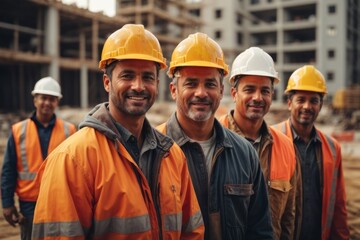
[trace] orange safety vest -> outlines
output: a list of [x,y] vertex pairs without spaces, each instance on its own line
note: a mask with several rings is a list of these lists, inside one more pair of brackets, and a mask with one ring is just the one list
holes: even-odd
[[33,234],[34,239],[87,239],[90,235],[92,239],[158,239],[160,230],[154,201],[158,201],[160,208],[163,239],[203,239],[204,229],[200,210],[187,168],[186,159],[179,146],[174,144],[162,158],[158,175],[153,177],[159,188],[156,197],[152,194],[148,181],[130,154],[119,140],[110,139],[92,127],[84,127],[75,134],[49,155],[48,160],[41,166],[42,181],[34,217]]
[[[326,135],[320,131],[316,130],[321,140],[322,144],[321,150],[322,152],[323,186],[322,193],[322,240],[331,239],[349,239],[349,230],[347,221],[346,198],[342,165],[341,147],[339,143],[334,139]],[[293,137],[290,124],[290,119],[289,119],[274,126],[277,128],[293,141]]]
[[[40,143],[36,123],[30,119],[25,120],[17,123],[12,126],[12,132],[14,139],[16,148],[17,160],[17,169],[18,175],[16,188],[16,192],[20,200],[25,201],[35,201],[37,196],[37,191],[34,191],[36,184],[34,180],[37,174],[37,172],[44,160],[42,156]],[[52,131],[48,149],[48,154],[59,145],[65,139],[76,131],[75,125],[64,121],[56,117],[56,121]]]
[[[277,180],[283,180],[290,181],[290,180],[294,174],[296,165],[296,160],[292,145],[289,140],[283,141],[283,134],[279,132],[271,127],[269,127],[270,133],[273,138],[273,142],[271,150],[271,158],[269,180],[268,185],[276,184],[270,187],[276,188],[274,189],[278,188],[282,192],[284,187],[288,188],[292,187],[290,185],[286,186],[276,186]],[[229,128],[228,114],[222,116],[218,119],[221,124],[228,128]],[[284,151],[284,147],[286,149],[292,149],[289,151]]]

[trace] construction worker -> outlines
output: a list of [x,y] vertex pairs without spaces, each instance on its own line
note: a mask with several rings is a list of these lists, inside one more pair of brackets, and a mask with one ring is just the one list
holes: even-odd
[[103,85],[109,96],[109,101],[96,106],[79,126],[79,131],[66,141],[48,157],[42,178],[38,200],[35,211],[33,235],[34,239],[165,239],[203,239],[204,229],[201,213],[187,167],[186,159],[180,148],[169,138],[152,128],[145,115],[154,102],[158,91],[159,70],[167,67],[158,39],[142,25],[126,24],[108,37],[104,44],[99,68],[103,71]]
[[300,232],[301,239],[349,239],[349,230],[347,220],[346,200],[342,164],[341,148],[338,142],[315,127],[314,123],[323,105],[323,99],[327,91],[325,80],[322,74],[314,66],[306,65],[293,72],[288,81],[287,87],[285,91],[287,98],[288,109],[290,110],[290,118],[276,126],[290,138],[300,154],[301,158],[302,194],[302,202],[297,203],[302,209],[302,222]]
[[214,115],[222,99],[224,87],[223,79],[228,73],[228,65],[226,65],[222,49],[216,42],[203,33],[196,33],[181,41],[173,52],[168,74],[172,81],[170,85],[171,96],[176,102],[177,107],[176,111],[167,121],[157,128],[165,133],[178,143],[186,156],[190,172],[205,224],[205,239],[273,239],[266,185],[260,167],[258,158],[255,150],[247,141],[224,127],[215,119]]
[[[1,194],[4,219],[12,226],[20,225],[21,239],[31,239],[32,225],[36,198],[37,194],[35,180],[39,167],[50,152],[54,149],[64,140],[76,131],[76,126],[59,118],[54,113],[62,96],[60,86],[57,81],[50,77],[46,77],[39,80],[36,84],[32,92],[34,105],[36,109],[30,117],[13,125],[11,131],[8,141],[3,162],[1,181]],[[15,205],[14,196],[15,192],[18,198],[20,213]]]
[[269,54],[257,47],[250,47],[237,56],[232,65],[231,75],[229,80],[231,85],[231,96],[236,106],[229,113],[219,118],[219,121],[226,127],[247,139],[255,148],[259,156],[261,168],[267,183],[274,235],[274,239],[294,239],[295,213],[296,183],[296,161],[294,149],[289,139],[279,131],[274,129],[266,124],[264,117],[268,112],[271,105],[274,92],[274,84],[279,82],[278,74],[275,69],[273,60]]

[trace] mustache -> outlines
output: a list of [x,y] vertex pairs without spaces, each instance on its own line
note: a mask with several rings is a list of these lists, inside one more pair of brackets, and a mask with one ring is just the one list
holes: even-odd
[[303,109],[299,112],[302,114],[303,113],[311,114],[315,114],[313,113],[315,112],[309,109]]
[[127,91],[126,96],[127,97],[148,97],[151,95],[147,92],[145,91],[137,92],[139,91],[129,90],[131,91]]
[[192,98],[189,102],[190,103],[203,103],[212,104],[213,102],[210,98],[206,97],[204,98],[194,97],[196,98]]
[[262,101],[252,101],[247,104],[247,105],[251,107],[264,107],[265,105],[266,104]]

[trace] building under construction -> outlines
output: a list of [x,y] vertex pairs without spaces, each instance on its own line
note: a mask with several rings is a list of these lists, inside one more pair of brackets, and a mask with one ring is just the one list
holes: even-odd
[[[36,81],[45,76],[51,76],[59,81],[62,87],[63,97],[60,104],[72,107],[90,107],[100,102],[107,100],[107,95],[103,87],[102,75],[98,68],[98,64],[103,46],[107,36],[127,23],[141,23],[157,36],[163,48],[165,57],[169,60],[172,49],[200,24],[199,20],[188,13],[185,1],[161,1],[157,0],[139,1],[117,1],[117,15],[113,17],[79,8],[75,5],[67,5],[58,0],[2,0],[0,11],[0,112],[27,112],[33,109],[31,91]],[[167,81],[160,81],[159,99],[163,100],[167,99]],[[165,72],[162,72],[161,79],[166,80]]]

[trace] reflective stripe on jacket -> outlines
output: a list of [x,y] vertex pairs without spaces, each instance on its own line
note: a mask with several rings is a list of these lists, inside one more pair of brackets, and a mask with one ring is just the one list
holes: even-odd
[[[21,201],[35,201],[37,196],[37,191],[34,191],[35,187],[35,178],[38,170],[44,160],[41,153],[41,147],[36,125],[30,118],[17,123],[12,126],[12,133],[15,141],[17,160],[17,168],[18,176],[16,188],[16,192]],[[48,153],[55,149],[59,144],[76,131],[75,126],[56,117],[56,121],[51,134],[48,149]]]
[[42,165],[43,172],[41,186],[34,217],[33,234],[33,239],[172,239],[202,239],[204,231],[201,213],[187,168],[185,157],[180,148],[169,138],[152,129],[156,140],[148,143],[152,146],[143,153],[147,156],[148,161],[153,161],[152,175],[150,183],[122,143],[105,104],[95,108],[80,130],[49,155],[46,165]]
[[[274,239],[294,239],[295,215],[296,179],[295,170],[296,162],[294,149],[290,140],[285,135],[271,127],[267,127],[265,121],[262,126],[260,148],[258,152],[263,173],[268,186],[270,206],[272,218],[272,223],[274,230]],[[244,137],[244,135],[236,123],[232,116],[232,110],[231,112],[219,118],[219,122],[231,130]]]
[[[316,128],[317,133],[320,137],[322,143],[321,152],[317,151],[317,158],[322,158],[322,167],[323,171],[322,176],[322,197],[322,240],[331,239],[349,239],[349,229],[347,221],[346,198],[342,165],[341,146],[336,140],[326,135]],[[280,123],[275,126],[277,128],[287,135],[292,141],[293,139],[290,123],[290,118],[288,120]]]

